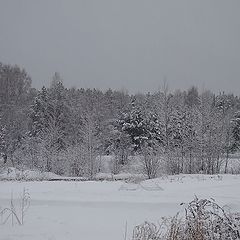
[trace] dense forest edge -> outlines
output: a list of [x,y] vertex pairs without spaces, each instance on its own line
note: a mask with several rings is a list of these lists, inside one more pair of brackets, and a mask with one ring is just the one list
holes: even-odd
[[216,94],[208,90],[200,91],[194,86],[185,91],[179,90],[171,92],[165,83],[162,89],[153,93],[141,94],[130,94],[126,91],[89,89],[66,88],[59,74],[55,72],[49,88],[44,86],[39,90],[32,87],[31,78],[25,70],[16,65],[9,65],[0,63],[0,169],[9,166],[16,168],[35,169],[42,171],[55,173],[62,176],[83,177],[92,179],[101,171],[103,158],[111,155],[111,174],[118,174],[136,165],[137,169],[136,173],[142,173],[149,178],[155,178],[161,174],[200,173],[208,174],[229,173],[228,165],[231,156],[239,151],[240,145],[240,97],[232,94],[221,93]]

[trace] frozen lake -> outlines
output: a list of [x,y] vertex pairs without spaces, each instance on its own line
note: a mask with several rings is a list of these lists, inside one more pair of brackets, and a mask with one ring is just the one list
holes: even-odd
[[229,205],[233,211],[240,211],[240,175],[234,175],[207,176],[208,175],[181,175],[177,176],[171,176],[160,179],[150,180],[137,184],[132,183],[127,184],[120,181],[112,182],[5,182],[0,182],[0,208],[9,207],[11,195],[13,193],[17,210],[19,202],[18,199],[24,188],[28,189],[31,199],[31,205],[26,215],[24,226],[12,225],[10,220],[4,225],[0,225],[0,240],[17,240],[21,239],[28,240],[73,240],[77,239],[92,240],[124,240],[125,226],[127,222],[129,237],[134,226],[140,224],[146,220],[157,222],[161,216],[166,216],[173,215],[182,209],[179,203],[191,201],[196,194],[199,198],[214,198],[221,205]]

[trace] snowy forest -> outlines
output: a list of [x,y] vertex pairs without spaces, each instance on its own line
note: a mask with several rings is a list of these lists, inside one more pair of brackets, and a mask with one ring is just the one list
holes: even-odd
[[215,174],[221,171],[227,173],[230,155],[238,151],[240,147],[240,97],[225,93],[214,93],[208,90],[200,90],[194,86],[185,90],[170,91],[166,82],[158,91],[151,93],[130,94],[125,90],[111,90],[66,88],[59,73],[54,73],[49,87],[44,86],[40,89],[33,88],[31,84],[31,78],[25,70],[16,65],[9,65],[0,63],[0,151],[2,162],[0,166],[6,165],[21,168],[36,169],[47,171],[66,176],[80,176],[93,179],[97,172],[101,172],[101,156],[112,156],[112,173],[116,174],[127,168],[130,161],[135,161],[133,156],[140,158],[142,172],[149,178],[154,178],[163,173],[171,174],[188,173],[196,173]]

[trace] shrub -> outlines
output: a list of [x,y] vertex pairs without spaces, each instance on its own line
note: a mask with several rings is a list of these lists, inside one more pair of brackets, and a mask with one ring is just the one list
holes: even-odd
[[185,213],[181,216],[179,213],[175,216],[171,218],[163,218],[158,226],[153,223],[146,222],[134,228],[133,233],[132,240],[235,240],[240,239],[240,213],[232,213],[225,208],[220,206],[212,199],[211,200],[205,199],[198,199],[196,196],[193,201],[186,205],[185,209]]

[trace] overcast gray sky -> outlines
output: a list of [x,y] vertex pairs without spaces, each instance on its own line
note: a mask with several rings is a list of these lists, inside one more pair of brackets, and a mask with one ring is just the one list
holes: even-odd
[[60,73],[67,87],[94,87],[103,89],[110,88],[118,89],[125,88],[131,92],[146,91],[154,91],[160,87],[165,77],[171,89],[179,88],[184,89],[196,84],[200,88],[209,88],[217,92],[222,90],[240,93],[240,0],[99,0],[0,0],[0,61],[4,63],[17,64],[25,68],[32,78],[34,86],[40,88],[43,84],[48,85],[55,70]]

